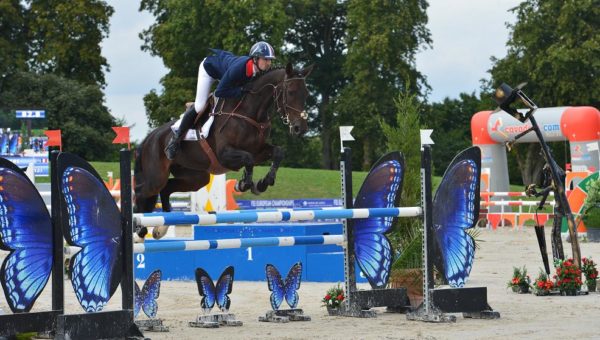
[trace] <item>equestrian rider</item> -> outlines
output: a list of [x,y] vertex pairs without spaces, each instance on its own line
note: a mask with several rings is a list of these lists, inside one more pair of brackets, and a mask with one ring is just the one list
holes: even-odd
[[[206,104],[212,83],[216,80],[220,80],[214,94],[218,98],[240,98],[243,91],[242,87],[251,80],[259,71],[266,71],[270,69],[272,61],[275,57],[274,49],[268,42],[260,41],[252,46],[249,56],[235,56],[231,52],[215,49],[210,50],[215,54],[204,58],[199,67],[196,96],[194,104],[184,113],[178,131],[174,132],[165,149],[166,156],[170,160],[174,159],[179,149],[180,142],[186,134],[188,129],[193,125],[196,115]],[[207,135],[214,118],[212,115],[202,128],[201,134],[204,139]]]

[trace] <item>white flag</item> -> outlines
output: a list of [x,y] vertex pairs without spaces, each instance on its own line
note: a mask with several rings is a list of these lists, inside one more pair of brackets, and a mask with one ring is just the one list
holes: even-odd
[[426,144],[430,145],[434,144],[434,142],[431,138],[431,135],[433,131],[432,129],[423,129],[421,130],[420,131],[420,135],[421,145],[425,145]]
[[355,140],[351,134],[351,132],[353,128],[353,126],[341,126],[339,127],[340,133],[340,140],[343,141],[353,141]]

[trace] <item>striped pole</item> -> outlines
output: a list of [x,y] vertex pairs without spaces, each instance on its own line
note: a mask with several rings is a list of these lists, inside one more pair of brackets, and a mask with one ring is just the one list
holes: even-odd
[[[540,202],[536,201],[492,201],[486,202],[488,201],[482,201],[480,206],[538,206]],[[545,205],[550,205],[554,206],[556,202],[552,201],[549,201],[551,202],[545,202]]]
[[[483,192],[484,191],[480,192],[480,197],[523,197],[527,196],[525,192]],[[554,196],[554,195],[553,191],[549,193],[550,196]]]
[[247,212],[204,214],[161,214],[155,215],[151,213],[147,214],[134,214],[134,220],[137,225],[151,227],[169,225],[187,225],[192,224],[209,225],[221,223],[241,223],[264,222],[299,221],[308,221],[318,219],[349,219],[383,217],[416,217],[421,215],[421,207],[404,207],[402,208],[375,208],[353,209],[312,210],[290,211],[260,212]]
[[[252,238],[223,239],[185,241],[160,241],[134,244],[134,253],[150,253],[180,251],[191,251],[220,249],[232,249],[254,247],[266,247],[270,246],[279,247],[309,245],[344,245],[344,235],[313,235],[311,236],[270,237]],[[78,252],[80,248],[76,247],[65,247],[65,255],[73,255]]]

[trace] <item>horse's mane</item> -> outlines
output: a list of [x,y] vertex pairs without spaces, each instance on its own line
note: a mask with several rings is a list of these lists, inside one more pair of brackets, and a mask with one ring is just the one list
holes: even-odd
[[[255,84],[254,83],[256,82],[264,76],[278,70],[285,70],[286,66],[284,65],[274,65],[276,66],[272,66],[269,70],[263,71],[259,71],[255,76],[249,83]],[[296,76],[301,77],[302,75],[300,71],[295,69],[293,71],[293,75]]]

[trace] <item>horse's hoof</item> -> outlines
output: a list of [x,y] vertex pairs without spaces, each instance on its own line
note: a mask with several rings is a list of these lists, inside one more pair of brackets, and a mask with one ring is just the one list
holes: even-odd
[[257,186],[257,185],[253,183],[252,187],[251,188],[251,192],[255,195],[260,195],[263,191],[264,193],[264,190],[260,191]]
[[165,236],[168,231],[169,227],[170,226],[156,226],[158,227],[154,227],[153,230],[152,235],[154,239],[160,239]]
[[247,184],[246,182],[242,182],[238,181],[235,186],[235,191],[240,192],[245,192],[249,190],[249,189],[254,186],[251,184]]
[[[256,186],[256,190],[260,193],[265,192],[268,186],[268,184],[264,182],[266,181],[260,180]],[[254,191],[253,192],[254,194]]]

